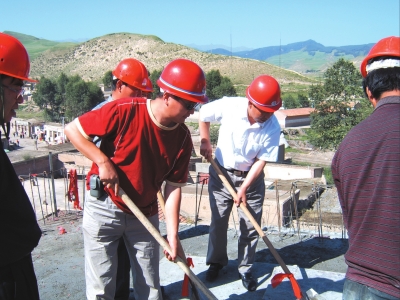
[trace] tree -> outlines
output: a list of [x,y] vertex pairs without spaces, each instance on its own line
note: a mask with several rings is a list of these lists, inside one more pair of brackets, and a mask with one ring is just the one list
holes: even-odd
[[81,77],[77,75],[69,77],[62,72],[57,79],[53,81],[44,77],[41,78],[35,89],[33,96],[33,100],[38,106],[44,110],[45,118],[50,121],[56,122],[60,122],[61,118],[65,116],[70,121],[74,118],[92,109],[96,105],[104,100],[104,95],[100,88],[95,83],[83,81]]
[[[57,78],[56,83],[56,87],[57,93],[55,97],[55,100],[58,104],[60,108],[59,113],[60,117],[63,117],[65,112],[65,101],[66,87],[69,81],[69,77],[64,73],[61,73],[59,77]],[[53,118],[56,119],[56,118],[57,117]],[[58,120],[53,120],[56,121]]]
[[304,108],[306,107],[310,107],[310,102],[307,96],[303,95],[304,94],[299,94],[298,97],[297,101],[298,101],[300,107]]
[[314,108],[322,101],[325,99],[325,93],[324,86],[320,84],[316,85],[312,85],[310,88],[309,92],[309,96],[311,104],[311,107]]
[[90,82],[88,83],[84,81],[78,76],[73,76],[75,77],[71,77],[66,90],[65,115],[70,122],[75,118],[84,113],[89,111],[100,102],[104,101],[104,96],[100,88],[95,84]]
[[153,87],[153,92],[151,98],[151,99],[155,99],[157,94],[160,92],[160,89],[158,85],[157,86],[157,81],[159,78],[162,72],[161,70],[154,70],[150,75],[149,77],[152,83]]
[[212,70],[207,73],[206,74],[206,93],[209,99],[209,101],[212,101],[218,99],[214,94],[214,89],[221,84],[221,79],[222,77],[219,71],[220,70]]
[[340,99],[343,101],[348,102],[351,98],[363,96],[363,92],[361,88],[361,77],[360,72],[356,69],[354,65],[351,61],[347,61],[342,58],[340,58],[335,64],[324,73],[324,86],[326,94],[330,99]]
[[291,109],[299,107],[299,103],[298,102],[292,95],[289,95],[283,98],[283,105],[285,109]]
[[222,77],[221,80],[220,85],[215,87],[214,86],[213,93],[215,98],[216,96],[216,99],[219,99],[225,96],[237,96],[236,90],[235,89],[231,81],[228,77]]
[[311,129],[307,132],[310,142],[315,146],[325,149],[329,149],[336,148],[350,129],[361,121],[367,115],[365,111],[366,105],[360,105],[355,109],[355,102],[361,103],[363,92],[361,86],[361,76],[355,67],[352,62],[339,59],[335,64],[324,73],[324,81],[323,85],[315,85],[310,88],[310,98],[315,105],[315,110],[311,115]]
[[228,77],[224,77],[220,74],[219,70],[210,70],[206,75],[206,93],[208,97],[209,101],[211,101],[222,98],[224,96],[237,96],[236,90],[233,85],[231,81]]
[[39,82],[36,86],[33,95],[33,100],[44,112],[44,117],[48,120],[53,121],[57,118],[60,111],[60,105],[58,102],[59,99],[56,99],[57,92],[55,83],[49,79],[42,77]]
[[104,83],[104,88],[111,88],[113,79],[113,75],[111,70],[110,70],[108,71],[104,74],[104,75],[102,79],[103,85]]

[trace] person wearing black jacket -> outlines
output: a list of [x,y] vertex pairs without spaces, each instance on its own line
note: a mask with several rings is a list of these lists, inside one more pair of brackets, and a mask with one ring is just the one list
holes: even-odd
[[[3,147],[3,140],[0,133],[0,238],[0,300],[34,300],[39,299],[39,294],[36,277],[34,270],[31,253],[38,244],[41,236],[41,231],[37,222],[36,216],[29,199]],[[23,85],[24,81],[36,82],[28,77],[30,68],[29,58],[25,48],[17,39],[4,33],[0,33],[0,123],[6,136],[5,144],[9,138],[10,120],[16,115],[15,111],[23,101]]]

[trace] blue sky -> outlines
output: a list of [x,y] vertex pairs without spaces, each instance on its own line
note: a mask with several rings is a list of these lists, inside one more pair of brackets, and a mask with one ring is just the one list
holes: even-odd
[[399,13],[400,9],[399,0],[242,0],[149,0],[145,1],[129,0],[110,1],[98,0],[40,0],[36,1],[21,0],[17,1],[3,1],[1,6],[0,31],[14,31],[50,40],[57,40],[93,38],[111,33],[122,32],[155,35],[164,41],[186,45],[225,45],[232,48],[241,47],[256,48],[288,44],[312,39],[326,46],[338,46],[374,43],[384,37],[392,35],[400,35]]

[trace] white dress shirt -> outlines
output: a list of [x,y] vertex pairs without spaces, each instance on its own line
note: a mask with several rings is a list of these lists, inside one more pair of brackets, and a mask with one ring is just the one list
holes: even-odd
[[280,126],[274,114],[265,123],[258,123],[250,124],[247,113],[248,99],[244,97],[223,97],[222,99],[216,100],[205,105],[203,105],[200,111],[200,121],[207,122],[220,121],[221,124],[215,156],[219,163],[226,169],[234,169],[242,171],[248,171],[254,162],[255,158],[266,161],[276,161],[278,156],[279,143],[280,137]]

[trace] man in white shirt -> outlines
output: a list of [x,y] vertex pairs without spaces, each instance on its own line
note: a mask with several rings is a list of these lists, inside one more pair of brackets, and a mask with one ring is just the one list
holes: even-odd
[[[233,199],[230,193],[225,187],[211,166],[208,186],[212,216],[209,233],[209,243],[206,264],[210,266],[206,275],[206,281],[214,281],[217,277],[220,269],[228,264],[227,247],[227,233],[229,217],[234,202],[238,207],[242,201],[248,208],[257,222],[261,224],[262,208],[265,192],[264,173],[263,171],[267,161],[277,161],[280,135],[280,126],[274,114],[282,105],[279,83],[272,77],[267,75],[261,75],[254,80],[246,90],[246,97],[224,97],[201,107],[199,124],[201,140],[200,153],[207,159],[212,158],[212,146],[210,142],[210,122],[217,121],[221,122],[217,147],[215,151],[216,162],[226,177],[237,190],[237,199]],[[242,211],[238,210],[240,222],[240,235],[238,243],[238,267],[239,275],[245,288],[250,291],[255,291],[257,287],[257,280],[251,275],[251,267],[255,260],[255,255],[258,238],[258,233]]]

